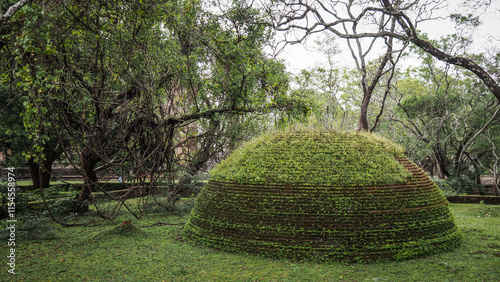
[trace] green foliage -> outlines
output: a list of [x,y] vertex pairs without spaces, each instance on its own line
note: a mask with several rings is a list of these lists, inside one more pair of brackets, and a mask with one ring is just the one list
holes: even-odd
[[[11,150],[22,157],[21,152],[33,164],[42,164],[47,167],[64,152],[67,160],[73,160],[77,172],[86,178],[86,182],[96,182],[101,175],[121,175],[125,178],[130,171],[134,181],[145,175],[153,179],[164,172],[174,174],[182,170],[189,174],[196,174],[244,140],[263,130],[262,124],[271,124],[271,116],[283,115],[288,120],[298,119],[308,112],[307,105],[288,91],[288,77],[283,63],[267,55],[266,46],[273,36],[272,28],[263,24],[250,24],[261,18],[259,9],[247,9],[244,16],[235,9],[236,1],[224,12],[216,4],[199,1],[134,1],[127,3],[116,0],[104,2],[87,1],[30,2],[20,10],[10,22],[2,25],[1,68],[7,70],[0,75],[0,94],[9,94],[0,103],[1,108],[12,101],[12,111],[5,112],[8,117],[0,122],[0,130],[6,129],[4,134],[0,132],[0,149],[4,152]],[[83,190],[81,201],[88,197],[88,191]],[[95,170],[99,165],[104,169],[97,176]],[[42,160],[50,160],[47,166]]]
[[[0,209],[0,218],[8,218],[8,207],[9,189],[8,191],[9,186],[5,182],[0,184],[0,200],[1,204]],[[21,189],[17,187],[15,190],[16,195],[15,200],[15,207],[16,213],[24,213],[29,211],[28,202],[28,197],[23,193]]]
[[109,229],[103,232],[96,237],[100,238],[104,238],[108,239],[113,236],[132,236],[130,237],[140,236],[144,235],[144,233],[141,229],[134,226],[132,222],[125,220],[120,224]]
[[455,23],[456,24],[460,26],[477,27],[481,24],[481,20],[480,20],[479,16],[476,16],[471,13],[467,14],[451,14],[450,17]]
[[23,122],[20,115],[23,111],[23,107],[19,100],[14,93],[8,93],[9,89],[6,87],[7,81],[0,81],[0,95],[3,97],[0,100],[0,108],[2,117],[0,120],[0,150],[6,159],[3,163],[4,166],[11,166],[18,167],[24,164],[26,161],[22,153],[31,149],[31,143],[28,138],[28,134],[25,130]]
[[[116,227],[112,224],[89,224],[95,214],[79,217],[77,222],[86,224],[69,228],[56,229],[56,238],[51,240],[21,240],[16,249],[16,270],[16,279],[28,281],[79,280],[100,280],[141,281],[145,280],[176,281],[314,281],[351,281],[363,279],[373,281],[474,281],[479,279],[485,281],[497,281],[500,274],[498,266],[500,262],[500,216],[498,206],[486,205],[450,204],[449,208],[453,214],[457,225],[463,232],[465,239],[464,243],[453,251],[415,259],[382,263],[356,264],[341,262],[320,263],[303,261],[279,260],[244,254],[233,254],[185,243],[179,236],[188,215],[180,214],[155,213],[141,219],[130,221],[144,233],[130,236],[122,236],[118,234],[99,235]],[[0,251],[8,255],[8,245],[0,243]],[[126,214],[117,219],[118,224],[129,219]],[[2,263],[0,271],[6,273],[8,266]]]
[[76,204],[76,199],[74,198],[61,198],[56,200],[52,203],[49,206],[50,211],[56,216],[69,215],[74,211]]
[[476,194],[483,194],[486,192],[483,186],[476,183],[468,178],[464,177],[454,178],[456,177],[452,177],[447,179],[436,179],[434,180],[438,186],[445,195],[460,195],[467,194],[471,195]]
[[[358,106],[361,102],[360,94],[362,91],[359,86],[359,74],[354,70],[345,67],[339,68],[334,67],[329,55],[330,66],[325,67],[319,67],[306,70],[302,70],[299,74],[294,76],[294,89],[292,90],[295,95],[300,96],[309,101],[310,105],[310,113],[308,117],[308,123],[313,124],[322,124],[325,128],[339,130],[354,128],[357,124],[358,120]],[[327,40],[324,44],[327,45],[332,43]]]
[[[54,222],[49,218],[36,216],[27,212],[22,214],[16,217],[17,222],[15,223],[16,229],[16,238],[17,242],[21,242],[19,240],[52,239],[56,238],[56,228]],[[3,228],[0,231],[0,239],[4,240],[5,239],[9,238],[10,230]]]
[[[45,199],[53,215],[60,216],[73,216],[76,201],[76,197],[79,193],[78,187],[61,183],[60,185],[52,185],[51,187],[43,189]],[[42,214],[47,216],[48,212],[43,200],[40,190],[36,188],[36,190],[23,191],[19,190],[16,196],[21,202],[18,206],[16,203],[16,212],[26,213],[29,212],[39,212],[36,214]]]
[[445,179],[435,178],[433,180],[438,187],[442,192],[445,195],[454,195],[458,193],[450,186],[450,185]]
[[[268,134],[251,142],[236,152],[213,171],[211,179],[198,196],[190,218],[183,232],[185,239],[213,248],[234,252],[248,252],[270,257],[296,259],[362,261],[366,262],[407,259],[454,249],[462,240],[462,235],[455,225],[445,197],[425,173],[402,155],[402,149],[383,139],[367,134],[359,134],[292,131]],[[292,166],[280,161],[283,157],[296,165]],[[338,152],[349,152],[340,158]],[[304,174],[292,173],[300,169]],[[335,163],[330,159],[343,161]],[[262,165],[266,171],[259,170]],[[392,166],[389,160],[397,164]],[[262,174],[251,174],[256,171]]]
[[395,160],[394,156],[402,156],[403,149],[382,138],[366,134],[338,132],[302,132],[285,131],[268,133],[247,143],[211,171],[211,181],[232,182],[255,184],[286,184],[351,186],[384,184],[404,182],[410,176],[406,169]]
[[[408,68],[395,85],[399,97],[391,119],[401,125],[398,129],[392,128],[385,134],[394,136],[394,140],[408,148],[407,155],[429,169],[438,169],[441,178],[459,178],[471,184],[480,174],[495,175],[497,169],[494,164],[497,159],[498,138],[500,130],[498,122],[498,104],[495,98],[489,94],[489,90],[472,74],[448,65],[443,65],[437,60],[430,57],[424,56],[422,66],[418,68]],[[435,43],[446,49],[461,49],[457,38],[450,37]],[[474,58],[479,62],[487,62],[486,55],[482,54]],[[470,188],[454,187],[455,191],[462,193]],[[395,130],[402,132],[396,137]],[[460,185],[457,181],[455,186]]]

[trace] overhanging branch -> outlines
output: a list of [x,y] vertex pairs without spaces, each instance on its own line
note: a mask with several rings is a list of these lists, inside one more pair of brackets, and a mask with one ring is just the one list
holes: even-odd
[[213,109],[202,111],[184,115],[179,117],[171,117],[166,120],[166,125],[173,126],[177,126],[184,123],[195,120],[204,118],[208,119],[212,118],[215,114],[224,114],[229,113],[237,115],[242,115],[242,114],[258,112],[262,112],[274,109],[281,109],[283,110],[290,109],[294,106],[292,104],[282,105],[276,104],[272,104],[274,105],[252,108],[233,108],[229,107]]

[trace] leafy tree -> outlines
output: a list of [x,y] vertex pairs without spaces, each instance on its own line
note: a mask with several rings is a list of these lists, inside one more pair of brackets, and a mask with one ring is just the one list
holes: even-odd
[[[107,195],[117,200],[116,208],[126,205],[125,200],[135,192],[150,194],[159,177],[169,176],[170,192],[179,193],[184,181],[176,189],[172,176],[180,169],[191,175],[202,169],[241,139],[241,132],[245,131],[244,125],[254,124],[272,114],[298,117],[307,112],[305,105],[288,93],[288,80],[282,64],[265,56],[263,48],[272,35],[271,30],[263,25],[249,25],[239,14],[229,10],[219,15],[203,10],[200,1],[165,2],[161,1],[89,1],[64,1],[54,3],[36,2],[26,6],[14,16],[20,18],[31,16],[10,39],[14,48],[10,51],[16,59],[10,66],[14,74],[12,83],[21,88],[25,101],[24,124],[29,134],[39,139],[39,148],[44,148],[49,136],[55,138],[64,150],[68,159],[80,158],[74,165],[85,179],[78,203],[78,211],[86,212],[93,191],[101,188],[98,182],[99,175],[114,175],[130,179],[128,192],[120,196]],[[46,157],[45,151],[39,149],[35,154],[41,158]],[[254,18],[260,14],[255,10],[250,12]],[[144,212],[145,200],[139,214]]]
[[[45,49],[47,38],[46,29],[37,25],[41,11],[39,5],[26,6],[29,1],[19,1],[7,7],[3,6],[6,11],[1,17],[0,22],[0,51],[3,55],[0,63],[3,70],[0,79],[2,83],[0,90],[2,97],[2,131],[2,148],[7,157],[10,158],[11,165],[22,166],[27,158],[34,187],[39,188],[49,187],[52,165],[60,156],[62,152],[62,146],[51,132],[50,124],[45,124],[38,118],[30,118],[39,111],[47,112],[47,108],[38,108],[25,99],[25,91],[31,90],[40,92],[44,90],[50,78],[48,77],[35,66],[38,62],[37,54],[50,52]],[[23,37],[26,32],[31,32],[37,35],[30,37]],[[24,131],[25,127],[38,129],[35,131]],[[33,80],[35,76],[41,77],[38,81]],[[44,49],[39,48],[38,42]]]
[[[268,17],[266,23],[273,26],[276,30],[285,32],[289,43],[300,43],[312,34],[323,32],[330,32],[339,37],[349,40],[355,40],[377,38],[383,38],[388,41],[392,38],[404,43],[408,42],[441,61],[467,69],[483,82],[497,100],[500,101],[500,87],[493,71],[479,60],[470,56],[464,56],[448,52],[425,38],[418,29],[419,23],[431,19],[433,13],[443,1],[409,1],[393,0],[371,1],[366,0],[348,1],[295,1],[278,1],[268,5],[264,4]],[[466,22],[477,18],[454,16]],[[395,23],[395,26],[388,27],[387,23]]]
[[420,160],[432,173],[435,169],[441,178],[449,177],[460,178],[464,174],[479,183],[479,176],[483,171],[479,163],[491,157],[492,144],[485,141],[486,133],[498,130],[498,116],[500,109],[495,100],[487,95],[487,90],[475,77],[449,66],[442,69],[436,65],[436,61],[427,56],[424,66],[414,71],[409,71],[407,76],[398,80],[396,85],[397,91],[397,111],[391,115],[391,119],[403,125],[406,130],[416,138],[407,139],[408,147],[417,153],[414,157]]
[[[31,147],[27,134],[24,129],[24,125],[20,116],[23,111],[23,105],[17,101],[19,98],[5,92],[8,91],[6,87],[3,87],[1,95],[3,99],[0,100],[1,117],[0,126],[0,146],[3,158],[5,158],[4,163],[5,166],[11,166],[18,167],[24,164],[26,161],[22,153],[28,151]],[[2,85],[5,85],[6,80],[4,77]]]
[[[345,66],[339,67],[340,52],[332,36],[326,36],[324,40],[317,42],[319,51],[325,53],[328,64],[302,71],[296,78],[297,91],[301,92],[303,96],[310,96],[314,104],[313,117],[328,128],[340,129],[345,128],[353,129],[356,123],[359,131],[360,119],[358,112],[365,112],[362,118],[364,125],[373,124],[366,130],[374,131],[377,127],[384,126],[386,119],[383,115],[385,106],[390,101],[388,97],[391,92],[391,82],[397,71],[396,64],[402,54],[401,50],[394,53],[398,56],[390,55],[382,67],[380,59],[369,60],[366,53],[354,54],[357,65],[353,68]],[[376,103],[369,107],[372,101]],[[365,107],[361,106],[365,101]],[[392,66],[386,68],[387,64]]]
[[311,69],[301,71],[294,79],[295,89],[292,91],[310,101],[311,105],[311,114],[308,119],[308,123],[312,125],[320,124],[324,128],[339,130],[354,128],[356,123],[354,110],[356,109],[360,99],[356,94],[361,92],[357,79],[353,80],[352,72],[335,68],[316,67]]

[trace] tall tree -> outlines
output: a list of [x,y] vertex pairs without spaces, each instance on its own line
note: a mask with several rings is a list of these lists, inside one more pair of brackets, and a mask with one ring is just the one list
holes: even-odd
[[[3,151],[8,150],[11,157],[16,161],[16,166],[24,165],[24,160],[20,156],[26,157],[30,171],[34,188],[47,188],[50,184],[52,165],[62,154],[62,147],[49,124],[45,124],[39,119],[33,116],[39,111],[47,112],[47,108],[38,108],[26,98],[26,91],[43,91],[52,78],[44,76],[44,72],[36,66],[39,62],[39,54],[48,52],[50,46],[46,45],[48,37],[44,28],[39,26],[40,9],[39,5],[25,6],[31,1],[19,1],[7,7],[8,3],[2,2],[2,11],[7,11],[0,15],[0,51],[1,55],[0,66],[3,71],[0,76],[2,103],[0,126],[4,128],[1,135]],[[36,127],[36,132],[32,131],[23,132],[25,127],[32,129]],[[29,36],[24,35],[31,32]],[[33,78],[38,76],[38,80]]]
[[443,68],[436,66],[437,62],[428,56],[423,66],[417,71],[409,71],[407,75],[400,77],[395,86],[397,90],[397,112],[391,114],[391,119],[402,125],[414,138],[408,140],[407,146],[417,153],[413,156],[419,160],[424,160],[431,172],[436,171],[441,178],[469,176],[470,171],[472,181],[478,181],[481,170],[478,164],[491,157],[491,144],[485,140],[487,132],[495,132],[498,128],[500,108],[493,97],[487,95],[487,88],[478,82],[476,78],[450,66]]
[[[475,74],[487,87],[498,101],[500,101],[500,87],[497,80],[492,76],[492,72],[472,58],[448,53],[424,38],[418,28],[421,22],[432,19],[432,14],[444,1],[412,1],[392,0],[370,1],[366,0],[346,1],[302,1],[288,0],[275,2],[271,5],[265,5],[269,20],[265,21],[277,30],[287,32],[289,36],[287,41],[294,43],[301,42],[312,34],[323,32],[331,32],[339,37],[351,40],[356,40],[362,38],[394,38],[404,42],[410,42],[425,52],[444,62],[465,68]],[[383,22],[396,22],[396,28],[388,28]],[[353,30],[362,30],[362,32],[353,32]]]
[[[15,75],[14,84],[22,87],[26,102],[25,126],[39,136],[43,128],[52,128],[60,143],[68,143],[65,153],[69,159],[76,153],[80,161],[74,165],[84,177],[85,182],[78,200],[78,211],[86,212],[93,191],[100,189],[99,174],[130,177],[129,190],[125,195],[112,197],[118,200],[118,206],[124,204],[127,197],[136,191],[149,192],[147,181],[151,187],[162,174],[171,175],[182,165],[191,174],[203,168],[208,161],[216,156],[231,138],[220,139],[236,128],[230,123],[248,115],[267,114],[275,111],[298,115],[308,110],[304,104],[287,93],[288,81],[282,64],[265,56],[263,46],[272,36],[271,30],[265,26],[249,25],[235,13],[214,14],[203,10],[200,1],[165,2],[161,1],[62,1],[53,6],[46,2],[28,4],[21,12],[36,13],[36,18],[30,19],[12,39],[15,55],[30,61],[17,59],[11,67]],[[255,9],[251,14],[257,18],[258,13]]]

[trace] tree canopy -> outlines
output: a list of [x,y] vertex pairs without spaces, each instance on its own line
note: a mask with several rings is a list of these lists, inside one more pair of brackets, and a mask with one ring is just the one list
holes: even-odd
[[[161,175],[170,175],[182,170],[192,175],[219,158],[225,147],[237,144],[246,133],[248,137],[261,130],[243,132],[255,122],[268,123],[272,116],[297,118],[308,112],[307,105],[288,93],[288,78],[281,63],[266,56],[263,49],[273,35],[273,30],[263,25],[248,25],[239,15],[231,10],[216,15],[197,1],[166,2],[162,1],[68,1],[52,2],[34,1],[3,21],[4,40],[8,43],[2,49],[3,67],[8,71],[2,78],[6,93],[18,93],[24,125],[33,145],[25,150],[29,158],[39,165],[42,171],[51,170],[42,163],[47,159],[50,140],[56,140],[55,145],[84,177],[85,181],[78,203],[80,211],[86,211],[92,191],[99,190],[98,175],[114,175],[132,178],[130,193],[145,186],[146,180],[153,182]],[[258,10],[249,11],[254,18],[259,16]]]
[[[432,41],[420,27],[423,22],[433,19],[433,12],[446,1],[357,0],[353,1],[302,1],[288,0],[253,2],[238,1],[207,3],[197,0],[161,1],[156,0],[110,1],[34,1],[2,1],[0,12],[0,115],[0,144],[5,163],[29,167],[35,188],[49,187],[54,162],[70,164],[84,180],[76,205],[78,211],[85,212],[93,200],[92,194],[99,191],[116,200],[118,208],[125,204],[128,197],[137,192],[149,195],[157,183],[165,184],[169,195],[178,195],[186,190],[191,178],[199,172],[209,170],[245,141],[271,127],[285,127],[298,121],[325,126],[330,129],[353,129],[378,132],[405,146],[407,155],[420,165],[443,178],[467,178],[480,183],[479,175],[492,174],[497,188],[500,181],[498,167],[500,118],[499,51],[492,49],[484,53],[468,52],[472,38],[464,33],[452,34]],[[285,63],[268,54],[277,46],[277,35],[284,36],[286,43],[301,43],[313,34],[326,32],[329,36],[318,45],[327,56],[327,64],[302,71],[297,76],[288,73]],[[107,177],[126,179],[127,193],[118,196],[107,193],[99,181]],[[462,31],[479,24],[481,18],[470,13],[449,16]],[[336,45],[340,39],[347,42],[350,67],[335,60],[340,55]],[[418,63],[406,67],[399,63],[407,56],[412,56]],[[144,213],[140,207],[137,216]]]

